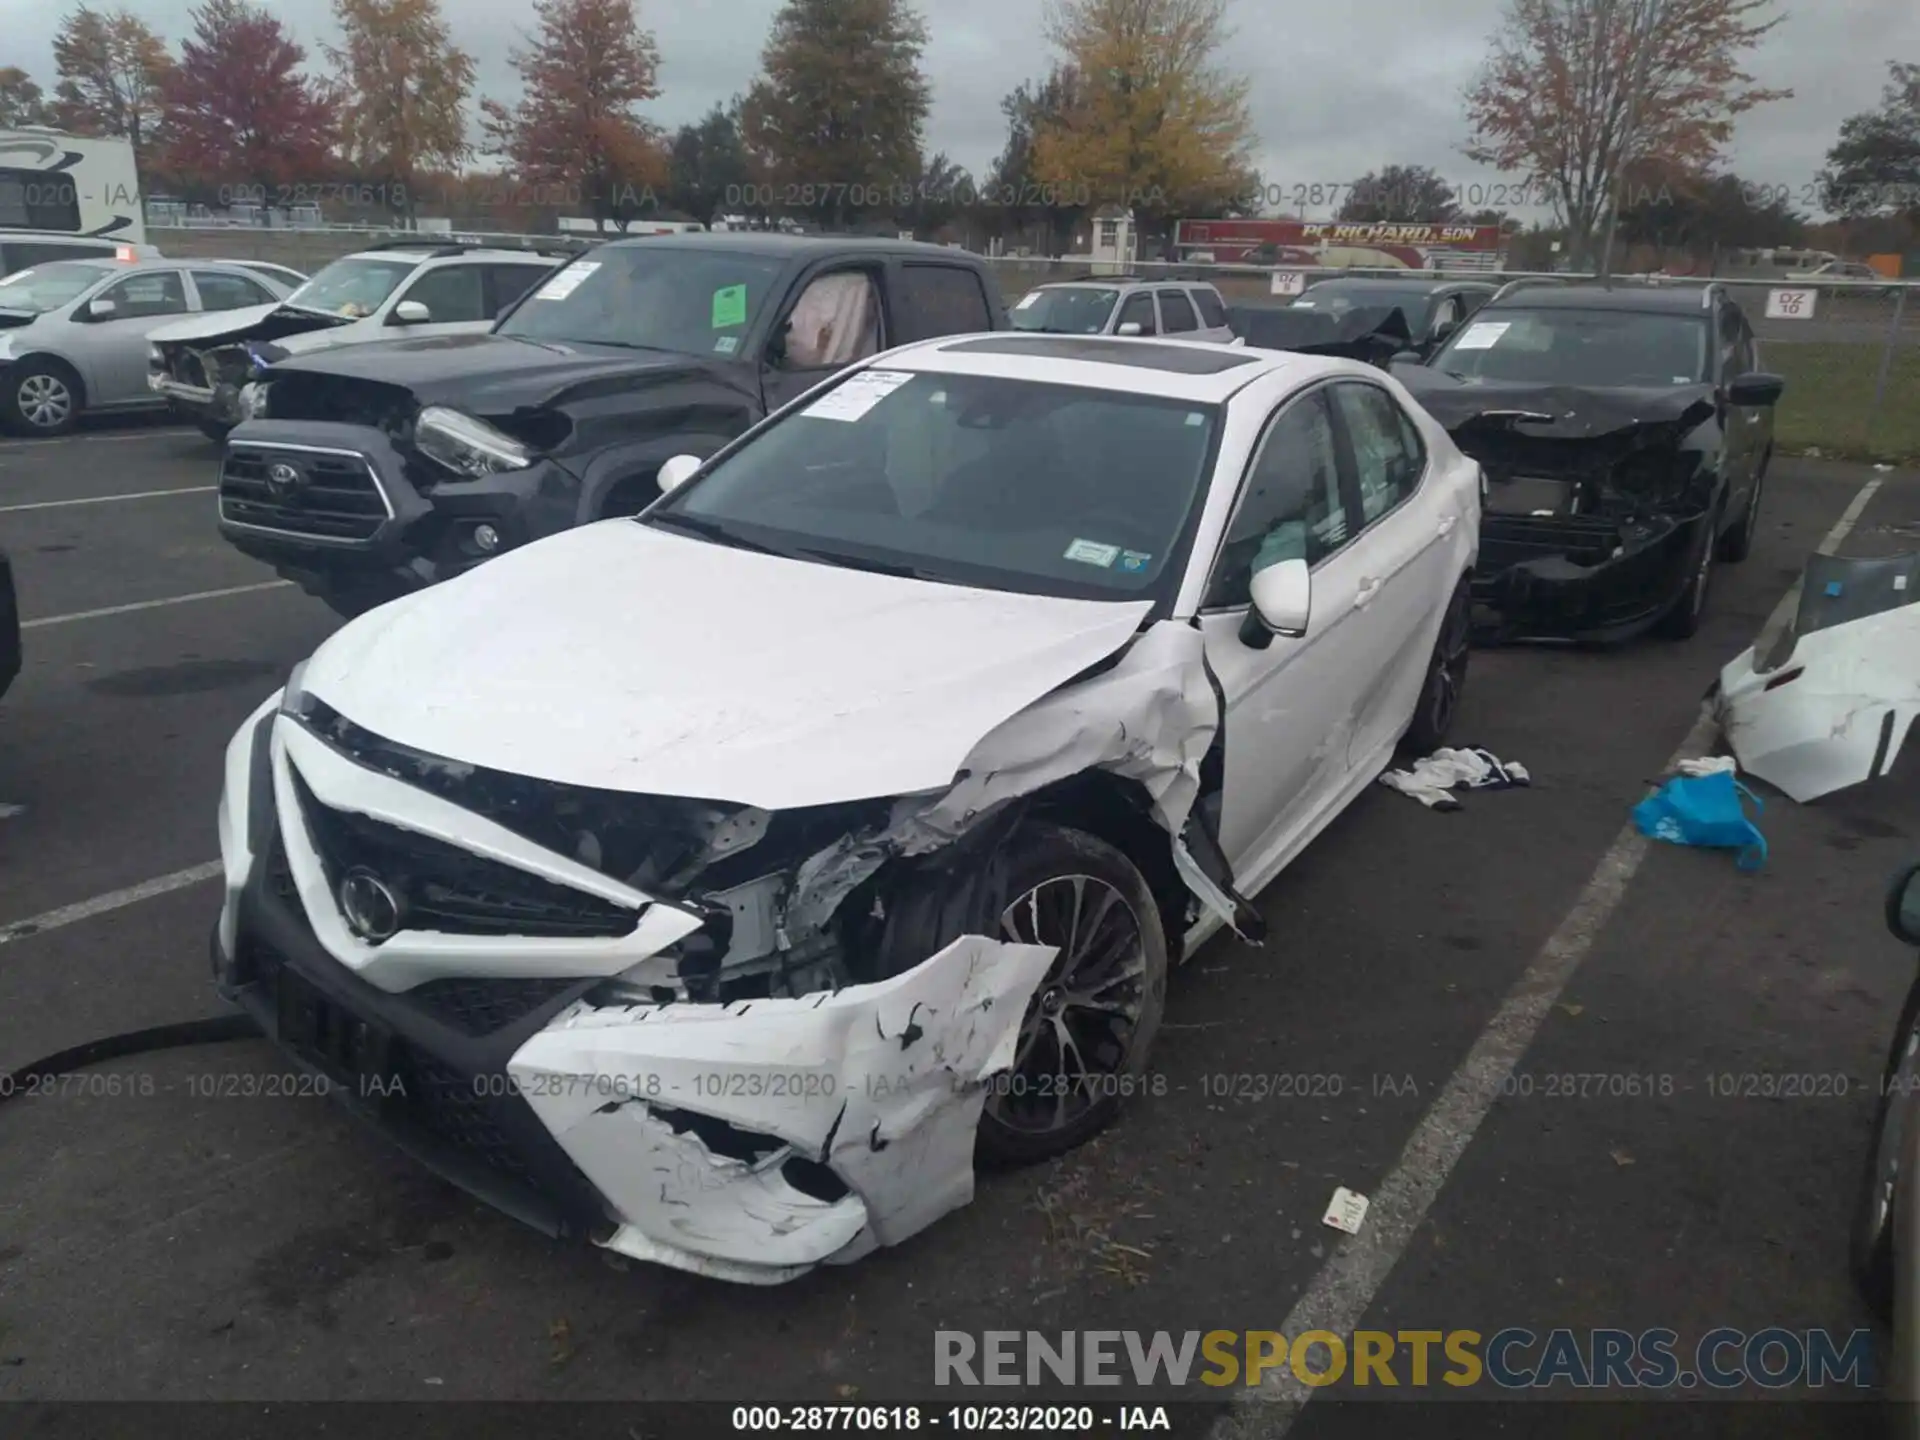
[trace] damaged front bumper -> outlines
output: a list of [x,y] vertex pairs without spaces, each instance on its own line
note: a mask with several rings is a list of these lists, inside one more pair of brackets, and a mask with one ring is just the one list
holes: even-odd
[[[356,938],[318,860],[302,810],[307,795],[380,813],[400,783],[363,771],[278,715],[279,695],[259,709],[230,745],[219,823],[227,894],[211,950],[217,987],[340,1103],[439,1174],[501,1210],[556,1237],[583,1238],[630,1256],[737,1282],[774,1283],[899,1242],[972,1198],[974,1138],[991,1076],[1010,1067],[1020,1022],[1056,950],[966,936],[889,979],[804,996],[717,1003],[592,1003],[588,993],[697,926],[698,918],[601,878],[597,900],[632,899],[631,929],[617,937],[532,942],[515,935],[399,933],[376,945]],[[547,881],[594,883],[504,832],[479,837],[499,858],[542,867]],[[412,792],[409,823],[437,829],[435,799]]]
[[1795,619],[1776,637],[1765,636],[1724,667],[1714,694],[1715,713],[1741,767],[1801,803],[1891,773],[1920,708],[1920,552],[1877,559],[1852,559],[1816,554],[1807,562]]
[[1482,514],[1480,560],[1473,582],[1474,600],[1495,613],[1497,630],[1507,639],[1555,638],[1609,644],[1644,632],[1681,600],[1694,573],[1701,529],[1709,523],[1705,511],[1687,518],[1655,515],[1623,520],[1601,516]]

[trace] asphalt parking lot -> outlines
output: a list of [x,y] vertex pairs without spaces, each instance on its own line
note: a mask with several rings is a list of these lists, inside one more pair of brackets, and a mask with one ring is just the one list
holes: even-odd
[[[88,1074],[126,1079],[0,1105],[0,1397],[32,1399],[762,1399],[825,1402],[928,1398],[936,1329],[1394,1329],[1824,1327],[1842,1334],[1868,1322],[1846,1276],[1846,1226],[1884,1050],[1915,960],[1883,930],[1882,887],[1920,840],[1920,753],[1891,779],[1802,808],[1764,789],[1768,866],[1744,876],[1727,855],[1623,840],[1629,810],[1697,729],[1701,692],[1773,613],[1806,556],[1853,510],[1847,545],[1908,549],[1920,534],[1920,473],[1779,461],[1751,560],[1720,571],[1701,635],[1598,654],[1526,648],[1476,654],[1457,738],[1526,764],[1532,788],[1474,795],[1448,815],[1376,786],[1260,899],[1274,934],[1262,950],[1217,940],[1176,977],[1153,1068],[1170,1083],[1085,1150],[1047,1167],[986,1178],[975,1202],[898,1249],[767,1292],[742,1289],[555,1246],[424,1175],[314,1097],[248,1094],[283,1065],[256,1040],[176,1050],[105,1064]],[[24,673],[1,707],[0,828],[0,1072],[93,1037],[217,1013],[206,967],[221,753],[234,726],[335,624],[329,612],[228,548],[213,530],[213,449],[197,432],[123,425],[56,442],[0,442],[0,545],[12,555],[26,628]],[[1336,1184],[1375,1196],[1375,1213],[1353,1243],[1320,1223]],[[1514,1065],[1489,1109],[1459,1077],[1473,1054]],[[1822,1077],[1816,1098],[1770,1099],[1745,1076]],[[1340,1435],[1341,1414],[1309,1407],[1297,1433]],[[1832,1434],[1854,1427],[1863,1407],[1834,1405]]]

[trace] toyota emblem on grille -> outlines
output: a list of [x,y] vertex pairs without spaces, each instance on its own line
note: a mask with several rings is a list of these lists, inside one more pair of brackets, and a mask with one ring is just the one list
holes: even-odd
[[285,500],[295,495],[306,484],[306,477],[300,468],[287,462],[275,462],[268,469],[266,479],[267,488],[276,499]]
[[392,889],[369,869],[355,868],[343,878],[338,893],[340,909],[350,929],[361,939],[376,944],[391,938],[401,928],[402,902]]

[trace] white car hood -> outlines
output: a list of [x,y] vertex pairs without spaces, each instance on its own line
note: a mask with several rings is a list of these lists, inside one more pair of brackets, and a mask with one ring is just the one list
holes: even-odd
[[303,689],[372,733],[448,759],[567,784],[727,801],[772,810],[948,788],[974,745],[999,724],[1127,644],[1151,609],[1150,602],[1079,601],[972,589],[793,561],[673,535],[621,518],[564,532],[359,617],[319,648],[302,674]]
[[282,302],[276,302],[202,314],[149,331],[148,340],[157,343],[191,342],[215,339],[253,327],[280,309]]

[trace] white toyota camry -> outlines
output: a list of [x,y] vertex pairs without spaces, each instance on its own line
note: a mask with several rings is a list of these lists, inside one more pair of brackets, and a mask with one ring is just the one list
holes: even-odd
[[1258,941],[1253,896],[1380,773],[1401,741],[1422,752],[1443,741],[1465,678],[1481,475],[1389,375],[1356,363],[1208,344],[1000,334],[931,340],[843,372],[706,461],[672,460],[646,513],[558,534],[363,616],[334,634],[241,728],[229,747],[219,821],[226,891],[212,950],[218,988],[346,1104],[451,1180],[546,1230],[721,1278],[768,1283],[900,1241],[972,1197],[976,1161],[1023,1162],[1077,1145],[1143,1090],[1169,969],[1223,924]]

